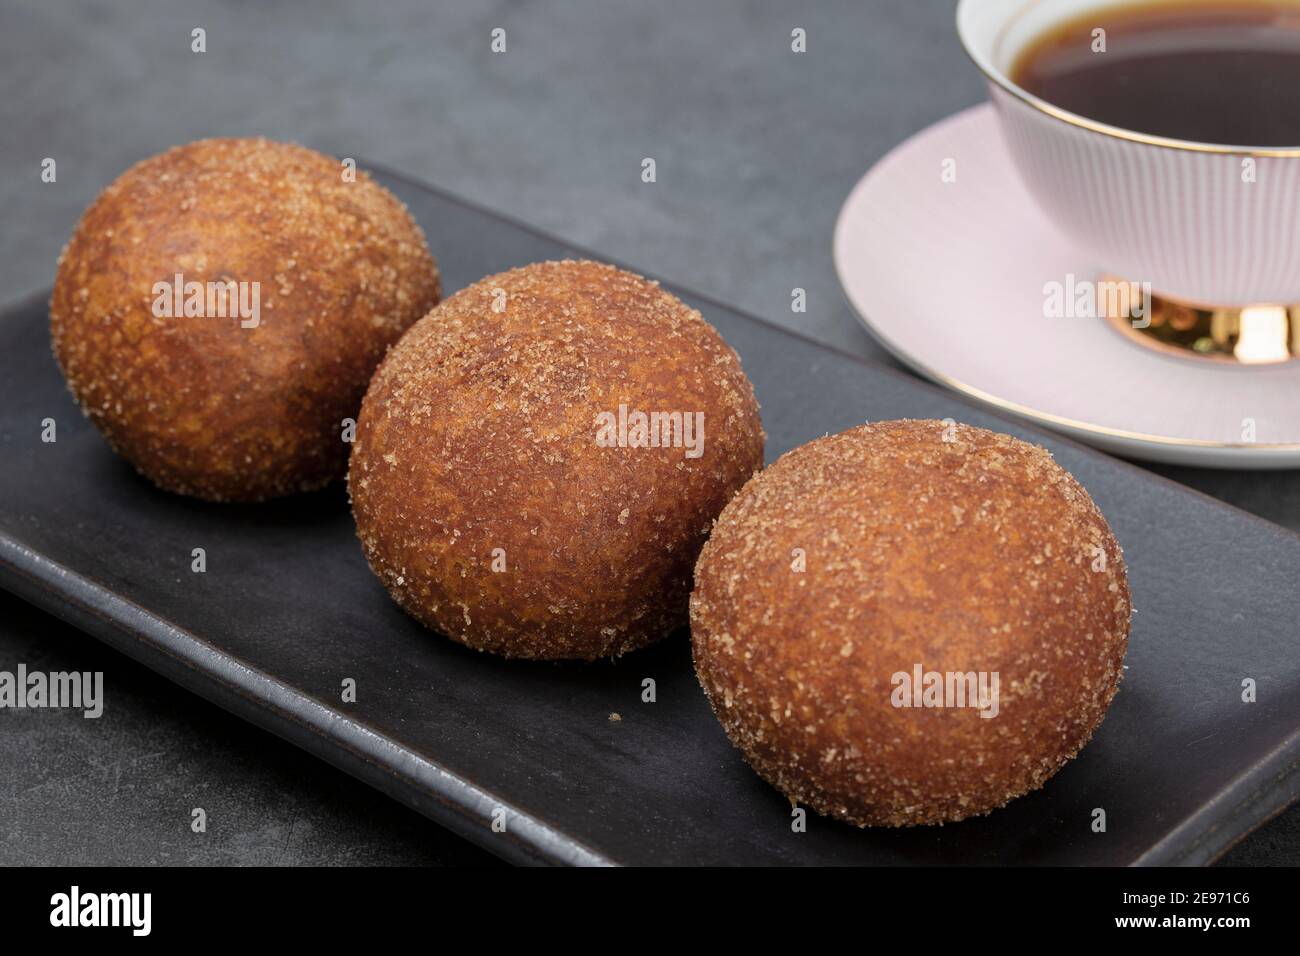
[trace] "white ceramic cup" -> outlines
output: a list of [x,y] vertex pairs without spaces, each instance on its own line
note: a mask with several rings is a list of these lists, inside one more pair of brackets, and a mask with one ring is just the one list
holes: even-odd
[[[1093,257],[1104,271],[1132,282],[1148,283],[1157,294],[1216,307],[1300,303],[1300,148],[1256,148],[1246,144],[1218,144],[1176,140],[1110,126],[1067,111],[1037,97],[1013,83],[1008,74],[1024,48],[1051,27],[1086,13],[1117,8],[1116,0],[960,0],[956,23],[962,43],[986,78],[1006,140],[1024,181],[1053,222]],[[1154,0],[1177,5],[1184,0]],[[1149,7],[1153,0],[1134,0]]]

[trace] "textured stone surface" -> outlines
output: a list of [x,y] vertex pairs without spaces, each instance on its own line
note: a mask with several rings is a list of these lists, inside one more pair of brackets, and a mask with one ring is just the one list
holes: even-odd
[[[83,209],[104,185],[138,159],[191,139],[216,135],[265,135],[384,164],[624,261],[803,329],[842,348],[865,353],[873,348],[843,304],[829,254],[831,229],[844,196],[868,165],[906,135],[984,96],[953,34],[951,6],[941,0],[819,3],[796,15],[777,4],[567,1],[548,5],[396,1],[376,7],[338,1],[307,5],[140,2],[126,8],[55,0],[6,7],[0,64],[10,94],[0,105],[6,131],[0,192],[10,216],[28,226],[22,237],[9,232],[1,287],[10,299],[49,285],[55,256]],[[808,289],[809,313],[795,317],[788,306],[794,285]],[[808,31],[808,53],[791,53],[790,30],[798,25]],[[649,187],[639,179],[643,157],[656,158],[657,182]],[[40,183],[40,160],[57,159],[58,183]],[[507,29],[507,53],[489,53],[490,30]],[[207,53],[190,52],[190,30],[207,30]]]
[[[0,33],[0,76],[9,95],[0,100],[0,200],[10,222],[0,241],[0,300],[12,301],[51,285],[56,255],[88,202],[129,164],[177,143],[212,135],[267,135],[388,166],[856,354],[883,357],[843,302],[830,257],[831,229],[844,196],[866,168],[905,136],[984,97],[982,85],[954,38],[951,1],[939,0],[820,1],[802,10],[778,3],[572,0],[546,5],[389,0],[380,6],[341,2],[240,4],[146,0],[120,5],[48,0],[5,5]],[[111,748],[81,720],[0,714],[0,727],[21,719],[37,733],[0,733],[2,788],[42,787],[21,800],[0,789],[0,860],[264,862],[426,862],[467,858],[469,850],[365,788],[121,661],[113,684],[135,714],[113,718]],[[1165,468],[1165,474],[1294,529],[1300,529],[1300,474],[1246,475]],[[68,668],[113,662],[98,645],[40,617],[20,633],[0,615],[0,663],[63,652]],[[226,793],[241,808],[222,817],[222,836],[198,847],[164,813],[172,790]],[[1292,810],[1229,855],[1232,862],[1300,862],[1300,811]],[[790,53],[790,29],[808,30],[808,53]],[[507,29],[507,54],[489,53],[490,30]],[[807,289],[808,312],[790,313],[790,289]],[[207,30],[207,54],[189,51],[193,27]],[[40,182],[40,162],[57,159],[58,183]],[[640,182],[641,160],[656,158],[657,183]]]

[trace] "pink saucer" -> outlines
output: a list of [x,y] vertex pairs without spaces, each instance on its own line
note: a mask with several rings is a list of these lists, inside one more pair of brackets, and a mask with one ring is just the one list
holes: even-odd
[[1260,469],[1300,467],[1300,359],[1279,365],[1247,367],[1157,352],[1134,342],[1096,317],[1047,317],[1047,285],[1097,280],[1102,270],[1051,224],[1022,185],[989,104],[951,116],[910,138],[878,162],[853,189],[840,213],[834,236],[835,265],[848,299],[867,328],[901,361],[933,380],[997,408],[1033,420],[1095,446],[1128,457],[1190,465]]

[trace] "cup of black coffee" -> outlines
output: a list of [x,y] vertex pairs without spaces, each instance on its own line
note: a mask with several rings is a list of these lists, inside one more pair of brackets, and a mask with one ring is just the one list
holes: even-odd
[[1077,241],[1105,272],[1145,285],[1159,295],[1207,309],[1246,311],[1281,322],[1282,347],[1300,356],[1300,327],[1294,307],[1300,298],[1300,0],[961,0],[957,13],[958,32],[971,58],[986,76],[1008,147],[1026,184],[1056,225]]

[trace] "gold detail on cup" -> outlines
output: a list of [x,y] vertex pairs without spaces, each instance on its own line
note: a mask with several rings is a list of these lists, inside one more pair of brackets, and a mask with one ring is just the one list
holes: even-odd
[[[1265,365],[1286,362],[1300,357],[1300,305],[1259,304],[1237,307],[1219,307],[1189,302],[1151,293],[1150,300],[1138,303],[1126,314],[1120,314],[1115,300],[1102,303],[1108,323],[1128,338],[1145,347],[1180,356],[1246,365]],[[1104,276],[1102,282],[1119,284],[1124,281],[1111,276]]]

